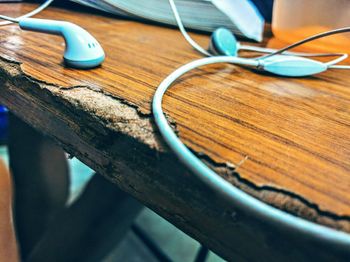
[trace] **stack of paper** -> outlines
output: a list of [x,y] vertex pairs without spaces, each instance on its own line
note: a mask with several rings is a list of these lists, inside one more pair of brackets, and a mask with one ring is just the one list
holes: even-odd
[[[226,27],[233,31],[233,33],[239,36],[244,37],[258,41],[261,41],[264,27],[264,20],[259,12],[249,0],[177,0],[175,2],[185,26],[192,29],[211,32],[220,27]],[[165,24],[176,25],[175,19],[170,7],[168,0],[72,0],[72,1],[118,15],[126,17],[131,17],[140,19],[149,20]]]

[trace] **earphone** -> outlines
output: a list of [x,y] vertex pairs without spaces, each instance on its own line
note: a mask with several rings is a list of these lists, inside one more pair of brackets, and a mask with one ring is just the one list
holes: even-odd
[[[105,55],[101,46],[94,37],[82,28],[69,22],[41,19],[27,18],[28,16],[33,15],[39,12],[49,5],[54,0],[46,0],[41,6],[29,13],[18,18],[13,18],[1,15],[0,18],[10,20],[1,24],[8,24],[9,22],[18,22],[21,29],[46,33],[55,34],[63,36],[66,43],[66,47],[63,58],[66,65],[70,67],[85,69],[93,68],[99,65],[104,61]],[[257,47],[245,45],[241,45],[230,31],[224,28],[219,28],[213,32],[208,51],[199,46],[187,33],[183,25],[179,14],[173,0],[169,0],[175,18],[180,30],[185,38],[194,48],[205,56],[222,55],[237,56],[239,50],[247,50],[257,52],[272,54],[279,50],[267,48]],[[339,57],[326,63],[328,68],[347,58],[347,54],[334,53],[318,54],[309,54],[305,53],[289,52],[285,50],[282,55],[289,55],[309,57],[324,56],[337,56]],[[283,57],[279,57],[279,64],[282,64]],[[279,70],[273,70],[272,72],[277,74]],[[293,76],[290,71],[287,76]],[[300,72],[296,76],[303,76]],[[315,64],[309,61],[308,65]],[[299,59],[294,59],[294,63]],[[282,73],[287,71],[281,70]],[[307,60],[299,60],[304,62]],[[265,68],[260,66],[259,68]]]
[[84,29],[70,22],[51,20],[46,19],[26,18],[30,15],[38,13],[50,4],[53,0],[49,0],[33,11],[25,15],[18,18],[13,18],[1,15],[0,18],[7,20],[10,22],[18,23],[21,29],[51,34],[59,35],[63,37],[65,41],[65,49],[63,57],[65,64],[70,67],[81,69],[90,69],[98,66],[105,60],[105,54],[103,49],[96,39]]
[[[262,47],[246,45],[239,43],[233,33],[229,30],[223,27],[218,28],[212,33],[208,50],[211,55],[217,55],[238,56],[238,51],[250,51],[258,53],[272,54],[279,50],[275,49]],[[282,53],[285,55],[290,55],[306,57],[319,57],[338,56],[342,57],[347,54],[339,53],[316,53],[294,52],[290,52],[286,51]]]
[[[300,70],[295,69],[286,71],[287,65],[292,66],[290,56],[299,57],[320,57],[337,56],[339,57],[325,63],[324,64],[327,68],[346,69],[350,69],[350,66],[340,66],[336,64],[346,59],[349,55],[341,53],[312,53],[290,52],[288,50],[305,43],[320,38],[333,34],[341,33],[350,31],[349,27],[330,31],[313,36],[305,39],[279,50],[267,48],[245,45],[241,45],[236,39],[232,32],[225,28],[218,28],[212,34],[209,46],[209,50],[204,49],[191,38],[187,32],[183,24],[176,6],[173,0],[168,0],[175,19],[179,29],[187,42],[197,51],[203,55],[208,57],[221,55],[226,56],[238,56],[238,50],[244,50],[268,54],[268,55],[259,57],[254,59],[259,59],[262,64],[264,57],[271,57],[280,54],[284,56],[278,56],[279,66],[283,66],[282,70],[277,70],[276,63],[273,70],[265,70],[271,73],[283,76],[293,76],[298,77],[310,75],[313,70],[308,70],[311,65],[320,65],[317,61],[309,59],[293,59],[293,67],[296,66],[297,61],[301,61]],[[302,71],[302,65],[309,67],[304,69],[304,74]],[[273,59],[270,58],[267,62],[269,65]],[[265,66],[259,66],[262,71]],[[298,72],[294,75],[292,75],[292,72]],[[270,65],[265,68],[271,68]],[[286,64],[283,63],[285,59]],[[312,60],[307,62],[307,60]]]
[[[161,82],[156,91],[152,103],[152,110],[156,124],[159,129],[161,134],[166,142],[185,166],[187,166],[200,180],[230,201],[238,208],[244,209],[251,215],[265,221],[273,222],[282,227],[287,228],[297,233],[307,234],[323,240],[334,243],[345,248],[350,248],[350,240],[349,235],[342,232],[327,228],[294,216],[266,204],[258,200],[235,187],[227,181],[222,178],[208,167],[187,148],[176,135],[168,124],[162,109],[162,99],[165,93],[178,78],[189,71],[202,66],[217,63],[231,63],[237,65],[242,65],[276,74],[287,76],[305,76],[323,72],[329,68],[347,68],[335,64],[346,58],[346,54],[341,56],[335,60],[325,63],[320,62],[306,58],[282,55],[276,56],[282,50],[271,50],[272,55],[253,59],[243,58],[237,57],[238,50],[243,48],[241,44],[239,48],[235,47],[236,56],[213,56],[214,52],[225,50],[226,47],[232,48],[225,44],[223,49],[221,46],[223,42],[217,42],[221,36],[218,37],[214,36],[211,43],[217,45],[211,48],[211,53],[203,49],[207,53],[209,57],[193,61],[179,68],[172,73]],[[64,36],[63,30],[67,34],[72,30],[76,30],[80,33],[80,29],[73,28],[69,25],[67,30],[61,29],[56,31],[50,27],[50,30],[67,38],[71,41],[70,37]],[[67,61],[80,61],[67,55]],[[92,38],[86,37],[90,40],[83,42],[88,44]],[[29,22],[28,29],[32,26]],[[75,63],[80,67],[81,63]],[[25,20],[22,25],[26,26]],[[20,22],[19,19],[13,22]],[[68,42],[68,49],[71,42]],[[290,55],[295,55],[295,53],[290,53]],[[61,23],[56,24],[52,27],[54,27]],[[68,26],[65,23],[63,27]]]
[[19,20],[19,25],[21,29],[52,34],[63,36],[66,46],[63,58],[66,65],[70,67],[84,69],[94,68],[99,65],[104,61],[105,55],[101,46],[98,42],[92,35],[82,28],[74,24],[69,22],[52,20],[31,18],[23,18]]
[[[300,235],[307,235],[308,237],[316,239],[325,243],[334,245],[345,250],[349,250],[350,246],[350,235],[340,231],[326,227],[290,214],[267,204],[246,193],[233,185],[212,170],[205,164],[190,150],[182,142],[175,133],[169,124],[162,108],[162,102],[164,95],[177,79],[188,72],[201,66],[218,63],[231,63],[237,65],[241,65],[255,67],[259,67],[259,61],[252,59],[242,58],[230,56],[222,56],[216,57],[214,56],[195,60],[177,69],[165,78],[157,88],[152,101],[152,113],[157,127],[164,140],[171,150],[177,157],[199,180],[221,196],[229,201],[236,209],[244,211],[249,215],[267,223],[273,223],[275,227],[280,227]],[[311,65],[312,69],[314,67],[319,69],[307,73],[318,73],[328,69],[322,66]],[[294,60],[298,64],[305,59],[314,61],[310,59],[300,58],[303,60]],[[269,67],[274,64],[265,65],[265,69],[269,70]],[[289,63],[294,63],[290,59]],[[275,62],[279,61],[276,58]],[[310,67],[305,64],[306,67]]]
[[[190,150],[186,146],[179,138],[168,123],[162,108],[162,101],[166,92],[173,84],[177,79],[190,71],[202,66],[219,63],[229,63],[248,67],[271,73],[277,75],[293,77],[304,77],[320,73],[332,68],[335,69],[349,69],[348,65],[335,65],[346,58],[348,54],[338,54],[339,57],[326,63],[303,57],[303,53],[286,52],[287,50],[307,42],[320,38],[334,34],[342,33],[350,31],[350,27],[342,28],[315,35],[278,50],[268,49],[259,49],[264,53],[269,54],[255,58],[243,58],[237,56],[238,52],[237,42],[229,35],[227,31],[216,31],[212,37],[210,46],[208,51],[199,46],[187,33],[183,26],[173,0],[168,0],[171,6],[178,25],[181,32],[190,45],[199,52],[208,57],[195,60],[184,65],[174,71],[164,79],[156,89],[152,102],[152,111],[154,119],[159,131],[166,143],[182,163],[201,181],[210,188],[232,203],[235,207],[243,210],[251,216],[265,222],[272,223],[277,227],[283,228],[297,234],[306,235],[311,239],[316,239],[325,243],[334,245],[345,250],[349,250],[350,246],[350,235],[312,222],[282,211],[259,200],[236,187],[213,171],[205,164]],[[330,56],[336,54],[310,54],[307,56]],[[253,46],[250,51],[258,51]],[[215,56],[218,54],[222,56]]]

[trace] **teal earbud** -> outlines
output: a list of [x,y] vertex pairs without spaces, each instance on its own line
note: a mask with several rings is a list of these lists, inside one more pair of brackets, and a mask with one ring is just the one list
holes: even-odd
[[216,55],[237,56],[238,52],[238,43],[235,36],[233,35],[231,31],[225,28],[222,27],[217,29],[212,33],[210,41],[209,50],[212,54]]
[[52,20],[29,18],[24,18],[19,20],[19,25],[21,29],[52,34],[63,36],[66,46],[63,58],[65,63],[67,66],[81,69],[90,69],[98,66],[105,60],[105,54],[101,46],[93,36],[85,30],[77,25],[69,22]]

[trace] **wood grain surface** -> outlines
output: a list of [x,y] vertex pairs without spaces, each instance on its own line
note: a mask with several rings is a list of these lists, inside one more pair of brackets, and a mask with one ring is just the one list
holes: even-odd
[[[313,77],[301,78],[285,78],[256,73],[244,68],[224,64],[204,67],[182,77],[166,96],[164,103],[165,112],[172,118],[180,137],[189,147],[218,168],[240,164],[237,170],[240,177],[225,177],[266,202],[292,213],[345,231],[350,232],[350,88],[349,72],[331,70]],[[50,8],[41,13],[37,17],[71,21],[85,28],[97,38],[106,52],[106,60],[101,67],[91,70],[80,70],[65,68],[62,63],[64,44],[63,39],[57,36],[21,31],[16,24],[0,28],[0,57],[21,63],[21,68],[27,77],[68,89],[83,87],[100,91],[136,108],[142,116],[149,117],[151,100],[157,85],[172,71],[183,64],[201,57],[183,39],[178,30],[98,15],[64,11],[57,8]],[[35,6],[28,4],[0,5],[0,14],[16,16],[26,12]],[[205,47],[208,42],[208,35],[192,34],[197,41]],[[108,123],[108,114],[99,116],[106,118]]]

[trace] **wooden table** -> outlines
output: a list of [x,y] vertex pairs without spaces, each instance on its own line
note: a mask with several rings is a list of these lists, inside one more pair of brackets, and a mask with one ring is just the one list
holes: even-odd
[[[237,261],[253,261],[308,260],[310,255],[320,259],[340,259],[350,254],[306,236],[297,236],[283,229],[249,216],[204,186],[181,165],[164,144],[152,120],[150,103],[156,87],[170,73],[180,65],[200,57],[183,39],[178,30],[93,14],[80,13],[51,7],[36,17],[67,20],[83,26],[97,38],[108,56],[102,67],[91,70],[66,69],[62,64],[64,43],[61,37],[21,31],[16,24],[1,28],[0,63],[0,102],[9,107],[12,112],[41,132],[50,136],[69,153],[78,158],[140,201],[225,258]],[[165,98],[164,108],[179,136],[201,159],[231,183],[259,199],[282,210],[326,226],[350,233],[350,93],[348,71],[331,71],[307,78],[283,78],[260,74],[231,65],[215,65],[201,68],[183,77]],[[30,4],[0,5],[0,14],[18,15],[35,7]],[[208,43],[208,35],[193,34],[195,39],[204,46]]]

